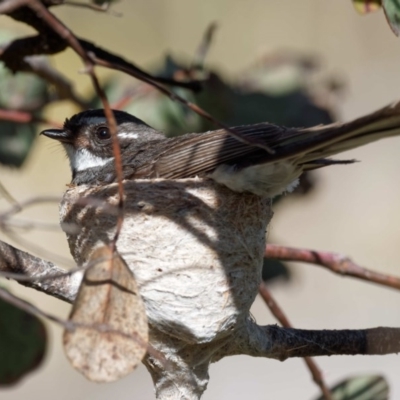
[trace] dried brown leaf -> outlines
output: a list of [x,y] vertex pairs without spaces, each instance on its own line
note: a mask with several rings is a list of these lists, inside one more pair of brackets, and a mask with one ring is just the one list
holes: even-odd
[[105,246],[96,250],[93,254],[90,261],[91,266],[86,270],[69,319],[74,323],[75,329],[64,331],[64,347],[66,354],[72,365],[91,381],[102,382],[114,381],[126,375],[135,369],[147,351],[148,333],[147,319],[144,304],[139,294],[135,279],[122,257],[116,253],[112,254],[110,249]]

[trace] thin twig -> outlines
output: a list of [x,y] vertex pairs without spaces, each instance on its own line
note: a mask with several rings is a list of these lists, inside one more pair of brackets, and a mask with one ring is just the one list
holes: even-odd
[[[237,140],[245,144],[263,149],[271,154],[276,153],[272,149],[263,142],[258,139],[250,137],[246,137],[215,118],[206,111],[198,106],[166,88],[163,84],[172,84],[183,87],[189,85],[184,83],[162,78],[154,77],[134,66],[118,56],[102,49],[87,41],[78,38],[60,21],[41,3],[36,0],[16,0],[19,6],[26,5],[36,12],[37,16],[41,18],[67,42],[71,48],[75,50],[85,61],[87,67],[94,64],[115,70],[124,72],[154,87],[172,100],[180,103],[214,124],[224,129],[233,137]],[[43,46],[43,37],[46,37],[47,32],[41,32],[40,38],[26,38],[26,40],[30,40],[35,47],[35,54],[38,54],[38,46],[42,46],[42,54],[53,54],[62,51],[65,47],[60,43],[56,42],[56,49],[53,50],[50,45]],[[14,3],[10,4],[6,1],[8,7],[2,7],[5,3],[0,3],[0,13],[9,13],[16,8]],[[24,46],[21,42],[17,49],[26,53],[28,46]],[[15,64],[15,60],[8,53],[8,61]],[[33,26],[33,22],[25,19],[25,22]],[[193,86],[193,81],[189,83]],[[21,14],[18,19],[21,20]],[[20,43],[23,39],[19,39]],[[89,64],[89,57],[91,61]]]
[[110,327],[110,325],[102,323],[96,323],[90,324],[63,319],[58,317],[53,314],[44,311],[32,304],[21,299],[5,289],[0,287],[0,299],[1,299],[32,315],[45,318],[60,325],[65,329],[72,332],[78,328],[90,329],[102,333],[106,333],[121,336],[135,341],[140,345],[146,346],[149,354],[156,358],[166,366],[167,366],[167,361],[162,353],[153,348],[150,344],[144,342],[142,338],[138,336],[135,332],[130,333],[126,333],[120,330]]
[[29,207],[39,204],[48,203],[59,203],[61,198],[54,196],[41,196],[39,197],[35,197],[22,202],[17,202],[11,207],[6,211],[0,214],[0,225],[10,218],[14,215]]
[[271,154],[275,154],[275,151],[255,138],[246,137],[240,133],[215,118],[205,110],[200,107],[168,89],[164,86],[153,80],[143,76],[139,76],[120,64],[115,64],[107,60],[98,58],[94,52],[92,56],[95,64],[111,69],[124,72],[152,86],[171,99],[171,100],[176,101],[187,107],[202,117],[208,120],[214,124],[226,130],[232,137],[241,142],[248,145],[261,148]]
[[125,91],[118,100],[117,100],[111,105],[112,109],[119,110],[126,108],[133,100],[137,100],[144,96],[145,96],[151,93],[156,93],[156,89],[151,86],[145,84],[139,83],[138,85],[130,88]]
[[276,259],[284,261],[294,261],[310,263],[316,265],[321,266],[337,274],[351,276],[370,282],[397,289],[400,289],[400,278],[395,276],[379,273],[360,266],[354,262],[348,257],[337,253],[294,248],[271,244],[266,245],[265,257],[267,258]]
[[[31,255],[4,242],[0,241],[0,255],[2,260],[0,262],[0,276],[6,278],[15,280],[20,283],[22,282],[31,283],[34,285],[48,281],[55,281],[63,278],[67,278],[78,272],[83,272],[87,269],[104,261],[111,260],[111,257],[100,257],[90,261],[81,266],[76,266],[68,270],[57,267],[52,263]],[[37,264],[37,268],[35,268],[35,264]],[[9,272],[11,271],[19,271],[17,272]],[[47,293],[52,295],[52,292]]]
[[123,15],[120,13],[110,9],[111,3],[112,2],[106,2],[101,5],[99,5],[92,3],[83,3],[75,1],[68,0],[64,0],[62,4],[71,6],[85,8],[100,12],[104,12],[116,17],[120,17]]
[[75,327],[75,323],[67,320],[62,319],[52,314],[47,313],[30,303],[25,301],[14,295],[4,288],[0,287],[0,298],[5,301],[15,306],[20,309],[25,311],[32,315],[36,316],[43,317],[57,323],[58,324],[69,330],[73,330]]
[[56,223],[48,223],[40,221],[35,220],[21,219],[16,220],[12,219],[4,223],[5,227],[9,227],[12,229],[17,229],[20,231],[27,232],[33,230],[40,230],[60,232],[60,225]]
[[19,202],[14,198],[4,185],[0,181],[0,193],[4,199],[6,199],[11,205],[12,203],[14,207],[18,207],[19,206]]
[[[25,56],[40,54],[55,54],[61,52],[67,47],[68,44],[48,33],[51,32],[45,24],[41,23],[40,16],[30,13],[28,8],[20,10],[18,8],[29,6],[32,0],[14,0],[8,1],[6,0],[0,3],[0,13],[7,14],[12,18],[26,23],[38,31],[40,35],[36,37],[27,37],[15,40],[7,46],[8,53],[6,64],[9,67],[14,67],[16,63],[22,65]],[[197,80],[185,81],[178,81],[169,78],[154,76],[121,57],[109,51],[98,47],[92,43],[79,38],[81,45],[86,51],[95,53],[98,58],[107,60],[116,64],[124,67],[127,73],[138,78],[140,80],[142,76],[163,84],[184,88],[195,91],[201,90],[202,82]],[[61,5],[59,3],[50,5]],[[13,47],[10,54],[10,47]]]
[[195,55],[193,60],[192,65],[189,70],[191,71],[197,69],[203,70],[204,66],[204,62],[209,50],[218,25],[215,21],[210,24],[207,28],[200,44],[195,53]]
[[3,0],[0,4],[0,13],[3,14],[8,14],[23,6],[27,3],[27,0]]
[[122,57],[100,47],[89,41],[79,38],[80,45],[89,53],[90,52],[95,58],[95,64],[98,65],[115,70],[118,70],[138,79],[147,82],[156,82],[160,84],[184,88],[197,92],[201,90],[202,81],[195,80],[185,81],[178,81],[173,79],[153,75],[143,70],[131,62],[126,60]]
[[45,60],[36,56],[28,56],[24,58],[24,62],[27,67],[27,70],[35,74],[48,82],[53,85],[56,91],[57,95],[57,100],[63,100],[67,99],[70,100],[80,108],[83,109],[87,109],[89,106],[89,102],[80,97],[75,91],[71,82],[63,75],[58,71],[50,66]]
[[117,132],[117,124],[113,113],[106,97],[106,95],[99,83],[97,76],[92,71],[91,75],[93,83],[99,96],[101,99],[104,109],[108,124],[112,138],[114,160],[118,185],[118,215],[115,233],[111,245],[112,252],[116,252],[116,246],[122,227],[124,216],[124,197],[123,176],[121,152]]
[[[265,283],[261,283],[259,288],[259,292],[261,296],[276,319],[280,322],[283,327],[288,328],[293,328],[283,311],[276,302],[272,296]],[[332,395],[328,387],[324,381],[322,374],[315,362],[311,357],[304,357],[304,360],[308,368],[311,373],[313,380],[320,388],[325,400],[333,400]]]
[[61,127],[60,123],[36,116],[29,112],[24,111],[12,110],[0,109],[0,120],[13,122],[22,124],[33,123],[41,123],[55,127]]
[[65,25],[56,17],[38,0],[27,0],[28,6],[41,18],[61,37],[66,41],[69,45],[81,58],[85,65],[86,71],[90,76],[95,89],[102,102],[112,139],[116,173],[118,182],[118,192],[119,196],[118,207],[119,212],[118,215],[116,230],[111,246],[113,253],[116,249],[116,243],[122,228],[124,213],[124,190],[122,181],[123,177],[121,157],[120,147],[117,135],[117,124],[114,116],[104,91],[101,87],[94,69],[94,63],[90,56],[69,28]]
[[36,244],[30,240],[24,239],[10,228],[10,227],[6,225],[2,225],[1,228],[2,232],[6,237],[19,246],[37,254],[43,255],[45,257],[53,260],[62,265],[69,267],[73,266],[72,262],[70,258],[66,258],[54,252],[48,250],[47,244],[39,245]]
[[[44,311],[30,303],[27,302],[14,295],[5,289],[0,287],[0,298],[28,313],[36,316],[43,317],[60,325],[70,332],[78,328],[91,329],[103,333],[108,333],[121,336],[130,339],[134,340],[140,344],[147,346],[147,352],[151,355],[156,358],[167,368],[168,363],[164,355],[149,344],[145,343],[137,334],[133,333],[129,334],[113,328],[106,324],[99,323],[95,324],[87,324],[70,320],[66,320]],[[12,266],[17,269],[22,267],[22,263],[28,263],[31,271],[47,262],[32,256],[29,254],[13,248],[5,243],[0,242],[0,253],[4,256],[0,258],[0,271],[3,263],[10,264],[10,255],[14,262],[18,260],[17,265]],[[71,292],[68,297],[64,296],[60,296],[59,292],[53,292],[49,290],[50,284],[43,284],[44,292],[65,301],[71,302],[75,297],[76,293]],[[70,272],[47,275],[43,281],[53,279],[58,275],[58,279],[64,278],[62,281],[64,284],[68,282],[65,278],[70,278]],[[52,263],[48,263],[52,270],[56,268]],[[39,260],[39,265],[35,265],[34,259]],[[99,259],[94,262],[100,262],[104,259]],[[8,253],[10,249],[15,250],[10,253]],[[39,279],[35,279],[36,285]],[[37,289],[39,287],[31,285]],[[67,289],[64,285],[62,288]],[[18,258],[15,257],[18,253]],[[88,268],[89,264],[85,266]]]

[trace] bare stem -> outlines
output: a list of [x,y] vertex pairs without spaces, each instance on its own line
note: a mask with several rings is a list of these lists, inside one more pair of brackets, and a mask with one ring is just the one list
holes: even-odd
[[287,247],[273,244],[269,244],[266,246],[265,257],[267,258],[276,259],[284,261],[294,261],[310,263],[316,265],[321,266],[337,274],[350,276],[370,282],[397,289],[400,289],[400,278],[395,276],[379,273],[360,266],[354,262],[348,257],[337,253]]
[[[265,284],[261,283],[259,290],[261,296],[276,319],[280,322],[283,327],[290,328],[292,327],[288,319],[282,310],[276,302]],[[304,360],[308,368],[311,373],[313,380],[320,388],[325,400],[333,400],[332,395],[329,389],[324,380],[321,372],[314,360],[310,357],[305,357]]]

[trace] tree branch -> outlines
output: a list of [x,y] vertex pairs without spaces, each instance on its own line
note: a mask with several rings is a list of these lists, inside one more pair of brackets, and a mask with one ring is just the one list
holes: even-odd
[[81,274],[69,275],[67,271],[61,268],[56,266],[52,263],[18,249],[4,242],[0,241],[0,277],[2,272],[10,272],[16,274],[14,280],[20,275],[29,279],[18,281],[22,285],[33,288],[42,292],[70,303],[74,301],[81,279]]
[[261,327],[252,322],[249,326],[249,332],[247,338],[251,341],[246,350],[241,353],[253,356],[273,358],[283,361],[289,358],[298,357],[331,356],[334,355],[378,355],[391,354],[400,352],[400,328],[381,327],[359,330],[309,330],[280,327],[271,325]]
[[23,111],[0,109],[0,120],[7,121],[24,124],[31,123],[42,123],[50,125],[55,127],[59,127],[60,125],[58,122],[52,121],[35,115],[29,112]]
[[331,252],[319,251],[304,249],[299,249],[272,244],[267,244],[265,252],[265,257],[284,261],[292,261],[305,262],[324,267],[337,274],[351,276],[370,282],[397,289],[400,289],[400,278],[395,276],[379,273],[360,266],[352,261],[349,257],[336,253]]
[[[361,330],[307,330],[288,328],[280,328],[274,325],[258,326],[253,321],[248,320],[246,334],[233,332],[238,339],[234,346],[230,346],[226,354],[247,354],[255,356],[274,358],[281,360],[294,357],[347,354],[351,355],[360,354],[378,355],[396,353],[400,352],[400,328],[381,327]],[[11,272],[30,278],[31,279],[19,282],[25,286],[30,287],[67,302],[73,302],[77,292],[81,278],[74,275],[69,275],[67,271],[56,266],[52,263],[15,248],[8,244],[0,241],[0,271]],[[218,358],[216,354],[213,360]]]

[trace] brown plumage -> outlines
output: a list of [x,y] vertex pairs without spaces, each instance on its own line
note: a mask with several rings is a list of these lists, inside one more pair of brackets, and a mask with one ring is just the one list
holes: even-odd
[[[286,128],[267,123],[236,127],[235,131],[247,138],[255,139],[273,150],[273,155],[263,149],[240,142],[223,129],[204,133],[187,134],[180,137],[167,138],[160,132],[150,127],[142,121],[122,111],[114,111],[118,127],[118,135],[121,147],[124,179],[151,178],[179,179],[205,175],[239,192],[250,192],[263,196],[274,196],[291,187],[303,171],[334,164],[347,164],[355,160],[333,160],[326,157],[386,137],[400,134],[400,104],[396,103],[366,116],[344,124],[334,124],[304,129]],[[64,144],[71,163],[74,184],[107,184],[116,180],[111,141],[103,110],[89,110],[78,114],[67,120],[62,130],[47,130],[42,133],[47,136],[59,140]]]

